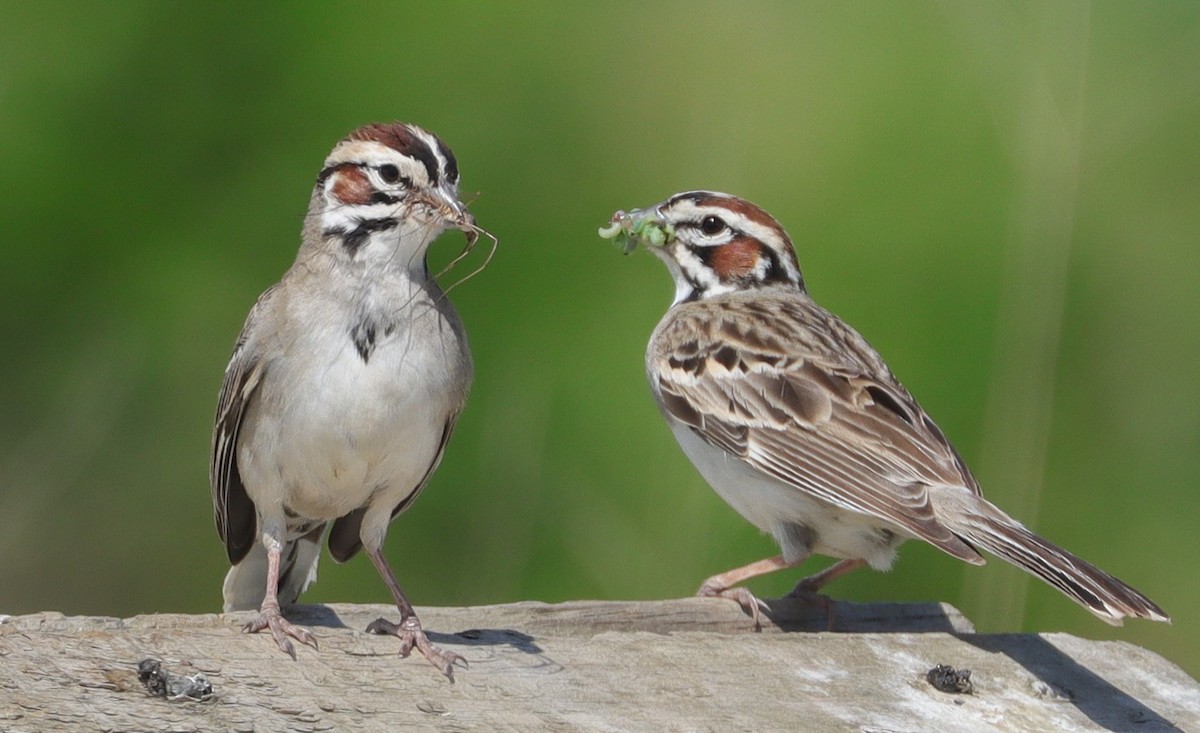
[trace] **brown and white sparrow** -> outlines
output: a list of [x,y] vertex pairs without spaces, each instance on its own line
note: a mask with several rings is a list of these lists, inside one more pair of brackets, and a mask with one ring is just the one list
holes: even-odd
[[759,601],[737,583],[774,570],[796,566],[815,552],[841,559],[837,564],[800,582],[793,594],[803,595],[864,564],[880,570],[889,568],[902,541],[917,538],[971,564],[984,564],[979,548],[995,554],[1049,583],[1105,621],[1117,625],[1125,616],[1169,621],[1165,612],[1137,590],[1026,529],[983,497],[979,485],[946,437],[860,334],[810,299],[788,235],[774,218],[754,204],[726,194],[692,190],[645,209],[617,213],[600,235],[625,241],[627,251],[641,243],[665,263],[676,284],[675,301],[650,338],[645,364],[653,394],[684,452],[720,496],[751,523],[778,541],[782,554],[711,577],[701,585],[698,595],[732,597],[759,621]]
[[457,196],[459,173],[455,156],[438,137],[414,125],[395,123],[366,125],[339,142],[326,159],[313,189],[297,258],[278,284],[266,290],[251,309],[224,375],[213,434],[210,477],[217,527],[232,565],[223,587],[225,611],[260,609],[244,631],[269,629],[279,648],[296,658],[290,637],[316,648],[314,635],[282,618],[280,607],[292,603],[315,578],[321,538],[328,526],[330,554],[341,563],[363,548],[391,592],[401,616],[398,625],[379,618],[367,631],[398,635],[404,657],[415,647],[448,677],[462,657],[432,645],[381,551],[390,521],[410,506],[439,464],[472,382],[472,364],[462,322],[426,267],[427,248],[447,228],[466,231],[468,251],[482,232]]

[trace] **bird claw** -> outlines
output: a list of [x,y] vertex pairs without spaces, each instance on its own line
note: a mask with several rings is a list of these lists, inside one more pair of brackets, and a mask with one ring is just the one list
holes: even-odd
[[454,652],[441,649],[430,641],[414,615],[398,624],[393,623],[383,618],[373,621],[366,629],[366,633],[397,636],[400,640],[399,656],[406,659],[415,648],[446,677],[452,682],[454,681],[453,670],[455,666],[468,667],[468,662],[464,657]]
[[245,625],[242,629],[244,633],[256,633],[268,628],[272,637],[280,649],[294,660],[297,659],[295,648],[288,636],[318,651],[318,643],[316,637],[306,628],[294,625],[285,619],[277,607],[273,608],[268,606],[260,610],[259,616]]
[[715,586],[710,586],[706,581],[695,594],[700,597],[720,597],[736,601],[752,619],[755,631],[762,631],[761,614],[766,605],[747,589],[740,586],[729,588],[722,588]]

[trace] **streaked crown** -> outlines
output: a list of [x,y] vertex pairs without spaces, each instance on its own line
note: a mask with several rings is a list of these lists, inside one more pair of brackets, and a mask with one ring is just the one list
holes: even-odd
[[459,166],[452,152],[437,136],[414,125],[396,122],[370,124],[357,129],[338,143],[326,159],[316,181],[312,214],[319,217],[322,237],[339,239],[351,257],[379,233],[408,234],[399,230],[401,223],[416,225],[419,235],[414,242],[418,248],[426,245],[446,228],[469,228],[474,221],[458,197]]

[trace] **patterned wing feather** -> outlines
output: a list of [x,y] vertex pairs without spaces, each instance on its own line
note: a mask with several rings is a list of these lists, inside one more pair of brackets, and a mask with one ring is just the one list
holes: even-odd
[[262,294],[250,312],[225,372],[219,395],[213,435],[210,465],[210,478],[215,520],[219,535],[225,543],[229,560],[235,565],[243,559],[254,544],[257,520],[256,510],[245,489],[237,466],[237,450],[239,435],[247,409],[265,373],[265,364],[251,354],[246,345],[246,337],[250,324],[254,322],[275,289],[271,288]]
[[[738,457],[764,473],[838,507],[882,519],[968,562],[982,563],[980,555],[936,519],[929,497],[929,485],[958,486],[977,495],[979,487],[950,444],[860,335],[806,298],[768,302],[770,321],[763,321],[761,293],[757,303],[729,299],[718,305],[702,301],[674,309],[658,330],[652,344],[681,344],[683,348],[664,351],[651,347],[651,372],[665,412],[687,425],[707,442]],[[770,324],[760,334],[746,324]]]

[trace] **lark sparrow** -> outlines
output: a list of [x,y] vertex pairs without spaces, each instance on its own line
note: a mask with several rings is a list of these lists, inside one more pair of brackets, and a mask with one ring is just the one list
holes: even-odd
[[856,331],[810,299],[788,235],[774,218],[753,203],[722,193],[693,190],[651,207],[617,214],[600,235],[626,241],[626,251],[643,244],[666,264],[676,284],[675,301],[650,338],[645,364],[653,394],[683,450],[716,492],[746,519],[778,542],[782,554],[706,579],[697,594],[734,598],[759,622],[759,602],[739,582],[775,570],[796,566],[815,552],[841,561],[801,582],[792,594],[803,595],[858,567],[889,568],[902,541],[919,538],[968,563],[984,564],[978,549],[987,550],[1051,584],[1108,623],[1118,624],[1126,616],[1168,621],[1166,613],[1139,591],[1033,533],[986,500],[972,474],[938,427],[899,382],[879,355]]
[[469,250],[482,232],[457,196],[459,174],[455,156],[438,137],[412,124],[366,125],[339,142],[325,160],[312,193],[297,259],[278,284],[264,291],[249,313],[223,378],[213,436],[210,475],[217,527],[232,564],[224,583],[225,611],[260,609],[244,631],[269,629],[279,648],[296,658],[290,637],[316,648],[314,635],[282,618],[280,607],[292,603],[315,578],[322,533],[331,525],[328,540],[331,556],[341,563],[363,548],[392,594],[401,616],[397,625],[380,618],[367,630],[398,635],[404,657],[415,647],[447,676],[463,658],[431,644],[381,551],[390,520],[408,508],[438,466],[472,381],[472,366],[462,322],[427,269],[426,252],[433,240],[447,228],[466,231]]

